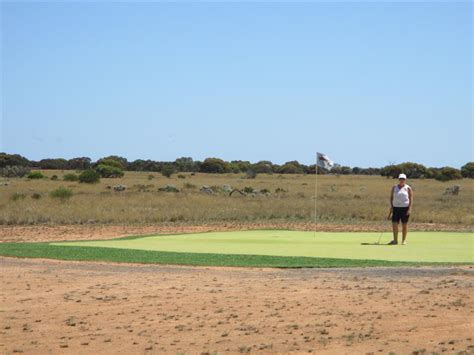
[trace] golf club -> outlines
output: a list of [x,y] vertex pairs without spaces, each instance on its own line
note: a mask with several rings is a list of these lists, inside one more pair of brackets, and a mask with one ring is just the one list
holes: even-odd
[[[386,231],[382,230],[379,236],[378,240],[376,244],[380,244],[381,239],[383,235],[385,232]],[[387,220],[390,220],[392,212],[392,210],[390,210],[388,216],[387,215]]]

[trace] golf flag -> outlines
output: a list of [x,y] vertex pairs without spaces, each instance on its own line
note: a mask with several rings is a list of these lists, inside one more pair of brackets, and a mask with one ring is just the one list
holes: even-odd
[[318,152],[317,155],[317,166],[325,169],[330,170],[334,167],[334,163],[327,155]]

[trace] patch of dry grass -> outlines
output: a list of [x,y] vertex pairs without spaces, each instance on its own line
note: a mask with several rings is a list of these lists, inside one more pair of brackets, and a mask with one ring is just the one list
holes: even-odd
[[[122,179],[103,179],[99,184],[93,185],[62,181],[62,176],[70,171],[45,171],[46,176],[59,175],[60,181],[45,180],[9,179],[9,186],[0,186],[0,224],[37,224],[126,223],[197,222],[283,220],[313,221],[315,211],[315,175],[260,175],[254,180],[245,179],[242,174],[215,175],[211,174],[184,174],[186,178],[179,178],[175,175],[168,179],[156,173],[154,179],[149,179],[150,173],[127,172]],[[384,219],[388,212],[389,190],[396,181],[376,176],[318,176],[317,219],[321,222],[356,223],[376,222]],[[465,179],[460,181],[444,183],[432,180],[415,180],[409,181],[415,192],[415,201],[412,218],[413,222],[436,223],[470,226],[474,224],[473,202],[474,180]],[[231,198],[226,194],[207,195],[198,190],[202,185],[221,186],[227,184],[241,189],[248,185],[256,189],[267,189],[273,192],[270,196],[247,197],[234,194]],[[61,186],[73,190],[73,195],[69,200],[52,199],[48,194]],[[462,186],[458,196],[442,195],[446,188],[455,184]],[[178,193],[159,192],[158,188],[170,183],[182,190]],[[106,186],[118,184],[128,185],[126,192],[115,192]],[[273,193],[277,188],[285,189],[286,193]],[[24,194],[25,198],[11,199],[15,195]]]

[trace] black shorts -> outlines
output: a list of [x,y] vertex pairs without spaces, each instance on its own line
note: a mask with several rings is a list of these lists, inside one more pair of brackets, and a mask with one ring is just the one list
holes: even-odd
[[404,224],[408,223],[409,217],[408,213],[407,215],[408,209],[408,207],[395,207],[393,208],[392,221],[394,223],[399,223],[400,221]]

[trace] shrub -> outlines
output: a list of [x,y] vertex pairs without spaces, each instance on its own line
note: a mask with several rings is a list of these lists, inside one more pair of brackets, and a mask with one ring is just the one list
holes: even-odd
[[58,180],[58,176],[57,175],[53,175],[51,178],[52,181],[57,181]]
[[22,166],[5,166],[7,167],[0,168],[0,176],[8,178],[21,178],[27,175],[31,172],[30,168]]
[[29,163],[30,163],[28,159],[20,155],[16,154],[11,154],[3,153],[4,152],[0,153],[0,168],[8,167],[9,166],[13,167],[14,166],[21,166],[25,167],[29,165]]
[[122,157],[113,155],[114,156],[110,156],[102,158],[97,161],[96,165],[102,165],[100,164],[106,165],[113,166],[123,170],[127,169],[128,165],[128,163],[127,159]]
[[455,196],[459,194],[460,190],[460,186],[457,185],[446,188],[444,195],[451,195]]
[[208,158],[204,160],[204,161],[201,165],[200,170],[201,168],[201,172],[208,173],[226,173],[231,171],[229,164],[221,159],[215,158]]
[[248,169],[246,172],[246,178],[249,179],[255,179],[257,175],[257,172],[253,169]]
[[56,159],[42,159],[39,163],[39,167],[42,169],[47,169],[62,170],[67,169],[68,165],[68,164],[67,160],[60,158]]
[[246,193],[253,193],[254,191],[253,187],[246,187],[248,186],[244,187],[243,192]]
[[296,161],[292,161],[286,163],[278,169],[278,172],[282,174],[300,174],[304,173],[304,170],[300,164]]
[[80,183],[96,183],[100,182],[100,175],[95,170],[89,169],[84,171],[78,177]]
[[180,174],[179,174],[176,176],[180,179],[185,179],[186,177],[186,175]]
[[461,173],[463,177],[468,178],[474,178],[474,162],[470,162],[461,167]]
[[68,181],[72,182],[77,181],[79,180],[79,176],[78,175],[73,173],[68,173],[70,174],[65,174],[63,177],[63,179],[64,181]]
[[32,171],[34,172],[29,173],[27,177],[29,179],[43,179],[45,177],[41,172],[37,171]]
[[73,193],[74,192],[70,189],[62,187],[58,188],[59,189],[54,190],[50,193],[50,197],[53,198],[61,199],[62,200],[66,200],[72,197]]
[[91,165],[91,159],[87,157],[79,157],[68,160],[67,164],[68,168],[68,169],[75,170],[82,170],[89,169]]
[[180,191],[176,186],[172,185],[166,185],[163,187],[158,189],[158,191],[169,192],[174,192],[176,193]]
[[104,165],[117,168],[122,170],[124,168],[121,162],[111,159],[102,159],[97,162],[97,166]]
[[149,175],[148,176],[148,180],[151,180],[155,178],[155,176],[151,174]]
[[439,172],[439,174],[434,178],[439,181],[443,181],[443,182],[462,178],[461,172],[457,169],[450,167],[443,167]]
[[16,201],[24,199],[26,196],[25,194],[16,192],[11,195],[11,200]]
[[37,193],[33,193],[31,197],[32,199],[39,200],[42,196],[41,194]]
[[252,165],[252,170],[253,170],[257,173],[261,173],[272,174],[274,170],[274,165],[272,162],[268,161],[260,161]]
[[166,165],[162,168],[161,172],[163,176],[170,178],[171,176],[175,171],[173,166],[171,165]]
[[430,175],[427,168],[420,164],[410,162],[406,162],[396,165],[388,165],[381,169],[380,174],[388,177],[397,178],[400,173],[404,173],[410,178],[418,178],[429,177]]
[[124,173],[123,170],[117,167],[112,166],[103,164],[99,164],[96,168],[96,170],[102,178],[116,178],[123,177]]

